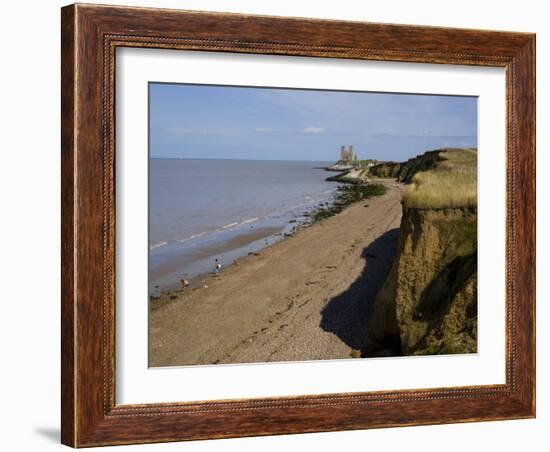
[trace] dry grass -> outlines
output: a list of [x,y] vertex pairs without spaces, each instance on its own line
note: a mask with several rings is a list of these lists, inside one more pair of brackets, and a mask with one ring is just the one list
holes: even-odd
[[439,155],[444,159],[433,168],[427,171],[418,172],[413,178],[403,199],[404,206],[414,208],[436,208],[477,206],[477,151],[470,149],[442,151]]

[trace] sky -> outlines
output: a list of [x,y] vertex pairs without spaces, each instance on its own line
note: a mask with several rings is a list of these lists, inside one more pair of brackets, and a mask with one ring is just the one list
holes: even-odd
[[368,159],[402,161],[429,150],[445,147],[477,147],[477,97],[471,97],[286,89],[149,83],[149,121],[150,157],[155,158],[193,158],[331,161],[338,160],[340,146],[353,145],[359,159]]

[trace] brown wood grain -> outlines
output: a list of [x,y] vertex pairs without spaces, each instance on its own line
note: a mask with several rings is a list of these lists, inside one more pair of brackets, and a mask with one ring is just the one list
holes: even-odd
[[74,53],[75,46],[74,33],[74,8],[64,8],[62,14],[61,42],[62,40],[61,59],[62,82],[61,87],[62,94],[61,103],[62,119],[61,142],[61,225],[62,229],[61,252],[62,261],[61,284],[61,316],[61,388],[62,392],[61,409],[63,419],[61,433],[61,439],[64,444],[76,444],[74,427],[76,388],[74,384],[75,368],[74,354],[75,330],[73,319],[75,314],[74,298],[74,251],[75,247],[74,234],[74,167],[75,147],[74,140],[75,116],[74,99],[75,64]]
[[[534,417],[535,408],[535,38],[532,34],[242,15],[86,5],[72,5],[62,9],[62,435],[62,442],[73,447],[322,431]],[[506,335],[506,381],[505,385],[222,401],[119,406],[115,404],[115,210],[114,73],[116,48],[124,46],[414,62],[506,67],[507,136]]]

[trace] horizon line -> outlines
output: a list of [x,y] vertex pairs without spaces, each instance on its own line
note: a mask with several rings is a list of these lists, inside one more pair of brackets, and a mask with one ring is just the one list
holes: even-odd
[[156,157],[150,156],[149,159],[168,160],[228,160],[251,161],[285,161],[308,162],[331,162],[334,160],[313,160],[291,159],[264,159],[242,158],[220,158],[188,157]]

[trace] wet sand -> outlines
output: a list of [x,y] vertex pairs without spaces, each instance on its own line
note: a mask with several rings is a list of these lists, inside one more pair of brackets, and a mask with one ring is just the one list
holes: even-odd
[[150,365],[154,367],[179,365],[293,361],[355,357],[365,344],[368,309],[390,268],[396,245],[400,220],[402,186],[393,181],[383,181],[388,187],[387,194],[353,204],[340,213],[299,231],[294,235],[222,269],[220,275],[208,277],[200,287],[166,293],[150,304]]
[[[272,238],[276,234],[282,234],[280,228],[274,227],[263,227],[261,228],[252,228],[240,235],[221,243],[208,244],[191,252],[189,252],[177,259],[172,259],[168,262],[157,266],[150,274],[153,280],[159,279],[161,275],[172,274],[178,274],[178,268],[186,268],[193,260],[197,261],[215,255],[219,256],[225,253],[230,253],[233,251],[238,250],[259,240]],[[189,277],[187,273],[180,273],[180,277],[185,278],[190,281],[193,287],[207,275],[201,274],[197,274]],[[159,286],[154,287],[156,290]]]

